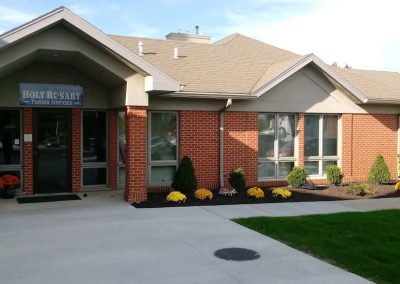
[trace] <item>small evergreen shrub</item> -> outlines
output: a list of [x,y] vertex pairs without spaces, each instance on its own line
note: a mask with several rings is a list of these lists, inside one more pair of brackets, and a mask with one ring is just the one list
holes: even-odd
[[244,191],[245,189],[245,174],[242,168],[240,167],[236,167],[230,172],[229,177],[229,179],[228,180],[231,186],[239,192],[240,191]]
[[381,184],[386,183],[390,181],[390,173],[387,165],[384,160],[383,156],[380,154],[378,154],[370,170],[368,180],[370,183]]
[[374,189],[368,184],[366,183],[362,183],[364,184],[353,184],[349,185],[347,189],[347,193],[350,194],[354,195],[363,196],[367,194],[372,194],[374,193]]
[[181,160],[177,170],[174,176],[172,186],[176,191],[179,191],[185,193],[190,193],[194,192],[197,187],[197,179],[192,161],[191,160],[188,156],[184,156]]
[[308,175],[305,170],[299,167],[294,167],[290,172],[287,177],[288,184],[295,188],[299,188],[305,184],[307,180],[308,176]]
[[332,184],[337,185],[342,183],[343,175],[340,168],[336,165],[333,164],[329,165],[328,165],[326,169],[327,171],[327,179],[329,184]]

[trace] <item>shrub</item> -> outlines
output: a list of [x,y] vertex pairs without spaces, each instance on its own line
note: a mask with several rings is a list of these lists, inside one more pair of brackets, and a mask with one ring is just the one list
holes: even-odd
[[368,184],[366,183],[362,183],[364,184],[351,184],[347,189],[347,193],[354,195],[364,196],[364,195],[368,194],[372,194],[374,193],[374,189]]
[[242,168],[240,167],[236,167],[230,172],[229,177],[229,179],[228,179],[231,186],[238,191],[244,191],[245,189],[245,174]]
[[210,190],[206,189],[200,189],[196,190],[194,195],[196,199],[203,200],[207,199],[207,197],[210,201],[213,197],[213,193]]
[[292,193],[289,190],[281,188],[277,188],[277,189],[272,190],[272,193],[273,197],[280,197],[286,199],[290,197],[291,197]]
[[380,154],[378,154],[370,170],[368,180],[371,183],[379,184],[386,183],[390,181],[390,173],[387,165],[384,160],[383,156]]
[[184,156],[181,160],[177,170],[174,176],[172,186],[175,190],[180,191],[186,193],[193,192],[197,187],[197,178],[195,174],[195,170],[192,163],[191,159],[187,156]]
[[305,170],[299,167],[294,167],[287,176],[288,184],[295,188],[299,188],[306,183],[308,176],[308,175]]
[[260,188],[256,187],[252,187],[247,190],[247,194],[249,197],[253,197],[257,199],[262,198],[264,198],[264,191]]
[[343,175],[340,168],[336,165],[333,164],[329,165],[328,165],[326,169],[327,171],[327,179],[329,184],[332,184],[337,185],[342,183]]
[[182,193],[178,191],[172,191],[167,195],[166,200],[169,202],[175,202],[179,203],[181,202],[185,202],[186,198],[186,196]]
[[[400,182],[397,182],[395,185],[395,189],[398,190],[400,190]],[[0,188],[1,190],[1,185]]]

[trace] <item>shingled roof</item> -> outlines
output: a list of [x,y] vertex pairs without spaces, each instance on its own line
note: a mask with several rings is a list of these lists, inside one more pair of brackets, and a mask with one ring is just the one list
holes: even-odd
[[[213,93],[218,94],[253,94],[272,81],[303,60],[309,55],[302,56],[294,53],[236,33],[211,44],[165,40],[113,35],[109,36],[134,53],[138,54],[138,42],[142,40],[144,49],[143,59],[152,64],[176,80],[182,85],[185,92]],[[336,78],[342,79],[366,98],[363,102],[383,102],[391,100],[400,100],[400,74],[396,72],[371,71],[325,66],[338,76]],[[174,47],[178,48],[179,58],[174,58]]]
[[367,70],[363,70],[347,68],[335,68],[335,71],[340,74],[343,78],[349,82],[354,86],[368,98],[369,102],[374,102],[395,101],[400,99],[400,73],[396,72],[379,71]]
[[[271,78],[267,73],[270,68],[274,69],[277,64],[293,63],[302,58],[300,55],[275,47],[239,34],[234,34],[212,44],[150,39],[137,37],[115,36],[110,37],[138,55],[138,42],[143,41],[144,59],[184,85],[184,90],[189,92],[218,93],[249,94],[262,85],[263,77]],[[179,59],[174,58],[174,47],[178,48]]]

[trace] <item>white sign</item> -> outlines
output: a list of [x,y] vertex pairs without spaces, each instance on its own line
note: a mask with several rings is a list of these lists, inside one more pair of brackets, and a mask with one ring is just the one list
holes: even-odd
[[24,142],[32,142],[32,134],[24,134]]

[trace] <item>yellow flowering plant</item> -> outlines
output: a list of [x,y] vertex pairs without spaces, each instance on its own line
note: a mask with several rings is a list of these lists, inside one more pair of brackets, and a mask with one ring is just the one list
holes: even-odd
[[280,197],[286,199],[290,197],[291,197],[292,193],[288,190],[283,188],[278,188],[273,190],[272,189],[272,193],[273,197]]
[[195,198],[199,200],[206,200],[208,198],[210,201],[213,197],[213,193],[208,189],[197,189],[194,194]]
[[265,194],[264,196],[264,191],[260,188],[256,187],[252,187],[247,190],[247,194],[249,197],[253,197],[258,199],[259,198],[264,198]]
[[186,196],[182,193],[178,191],[173,191],[169,193],[166,198],[166,201],[171,202],[176,202],[180,203],[181,202],[185,202],[186,198]]
[[395,189],[398,190],[400,190],[400,182],[397,182],[395,185]]

